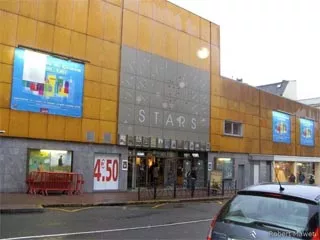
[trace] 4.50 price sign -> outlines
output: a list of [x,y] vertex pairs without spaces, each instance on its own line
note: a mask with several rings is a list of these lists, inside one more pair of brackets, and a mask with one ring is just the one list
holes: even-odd
[[117,190],[119,187],[119,166],[120,164],[119,159],[119,155],[105,154],[98,154],[100,155],[95,155],[94,166],[94,190]]

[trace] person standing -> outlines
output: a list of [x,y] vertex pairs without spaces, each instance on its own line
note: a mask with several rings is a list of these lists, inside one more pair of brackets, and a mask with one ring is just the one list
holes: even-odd
[[153,178],[154,182],[153,180],[155,186],[157,186],[158,182],[159,173],[159,169],[158,164],[154,164],[156,165],[153,167]]
[[299,183],[304,183],[305,181],[305,176],[300,170],[299,177]]
[[312,175],[310,175],[309,182],[309,184],[314,184],[315,182],[314,176]]
[[289,178],[289,182],[294,183],[296,182],[296,178],[294,174],[292,172]]
[[194,196],[195,186],[197,178],[197,174],[196,167],[192,167],[191,174],[190,172],[191,184],[191,197],[193,197]]

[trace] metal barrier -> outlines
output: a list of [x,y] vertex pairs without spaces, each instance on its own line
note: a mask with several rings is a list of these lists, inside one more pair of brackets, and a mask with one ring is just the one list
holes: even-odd
[[221,196],[232,196],[237,193],[237,182],[234,180],[224,180],[217,186],[210,186],[210,182],[198,182],[193,186],[189,186],[179,185],[175,182],[170,186],[164,186],[161,184],[156,185],[152,184],[148,185],[144,185],[143,187],[138,186],[138,200],[164,199],[180,198],[192,198],[196,197],[200,198],[202,197]]
[[38,172],[34,171],[29,174],[26,182],[28,186],[28,190],[27,193],[34,194],[40,193],[48,196],[48,191],[61,191],[70,195],[73,194],[82,194],[82,186],[84,183],[83,175],[78,173],[73,173],[51,172]]

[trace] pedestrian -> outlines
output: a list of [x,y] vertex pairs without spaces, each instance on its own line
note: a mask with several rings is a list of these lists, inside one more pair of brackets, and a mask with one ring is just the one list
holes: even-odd
[[159,170],[157,162],[153,168],[153,175],[154,185],[157,186],[159,174]]
[[311,174],[309,180],[309,184],[314,184],[315,182],[314,176]]
[[191,183],[191,197],[193,197],[194,196],[195,186],[197,178],[197,174],[196,167],[192,167],[192,169],[190,173]]
[[294,183],[296,182],[296,178],[294,174],[292,172],[289,178],[289,182]]
[[299,177],[299,183],[304,183],[305,181],[305,176],[300,170]]

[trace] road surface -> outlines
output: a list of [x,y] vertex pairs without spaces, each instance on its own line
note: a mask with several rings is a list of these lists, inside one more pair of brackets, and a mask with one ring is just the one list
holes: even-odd
[[46,239],[50,240],[73,239],[110,239],[115,240],[132,239],[185,239],[205,239],[209,224],[213,216],[222,206],[223,202],[209,202],[205,203],[184,203],[166,204],[135,206],[119,207],[68,208],[58,209],[47,209],[44,213],[22,214],[1,214],[1,228],[0,239],[6,239],[18,240],[27,239]]

